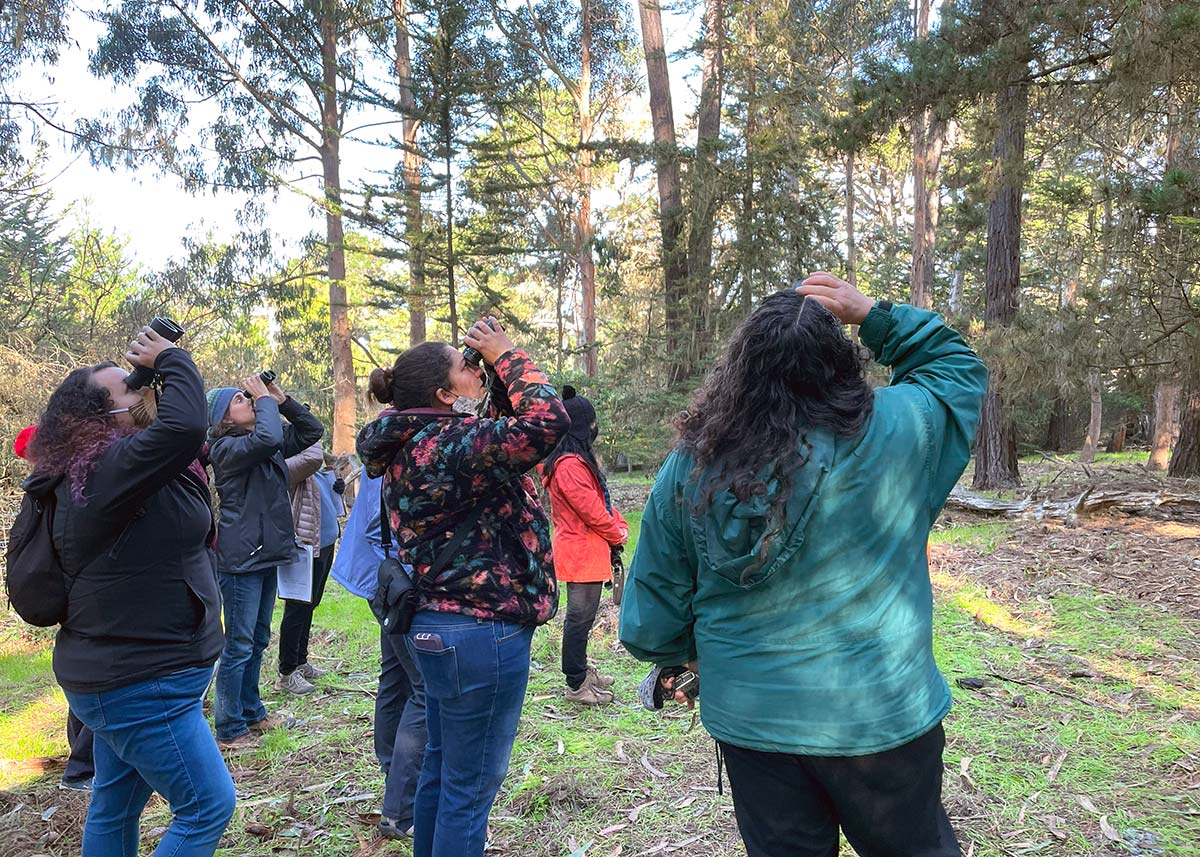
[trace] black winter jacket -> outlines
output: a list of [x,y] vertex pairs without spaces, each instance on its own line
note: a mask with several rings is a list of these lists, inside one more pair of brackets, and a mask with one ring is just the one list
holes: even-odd
[[[324,434],[324,427],[307,409],[289,397],[281,406],[268,396],[255,400],[255,428],[249,433],[216,438],[209,443],[209,456],[220,501],[219,525],[217,535],[217,560],[219,573],[232,574],[266,570],[292,560],[297,554],[285,459],[318,442]],[[280,418],[281,414],[292,423],[285,427]]]
[[[72,499],[69,480],[61,480],[56,489],[55,541],[70,582],[67,618],[59,630],[52,660],[57,680],[67,690],[83,693],[104,692],[185,669],[212,665],[225,644],[220,619],[220,596],[208,538],[213,524],[208,489],[189,467],[203,443],[208,420],[203,382],[188,353],[175,347],[161,353],[155,365],[165,382],[156,420],[146,429],[116,441],[102,456],[87,483],[82,506]],[[33,481],[54,479],[35,475]]]

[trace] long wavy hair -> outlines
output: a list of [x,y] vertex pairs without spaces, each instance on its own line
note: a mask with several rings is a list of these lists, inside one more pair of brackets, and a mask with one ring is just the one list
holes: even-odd
[[80,504],[84,503],[86,486],[100,458],[115,441],[136,429],[121,429],[113,416],[107,413],[113,406],[108,391],[94,379],[95,372],[117,365],[108,361],[73,370],[51,395],[41,416],[30,449],[35,465],[34,472],[53,476],[62,475],[68,479],[73,499]]
[[778,479],[781,487],[775,502],[782,509],[794,473],[807,462],[810,448],[805,434],[811,429],[825,429],[841,437],[861,434],[871,414],[874,399],[865,378],[866,356],[844,333],[841,323],[819,303],[787,288],[768,297],[736,329],[725,351],[712,368],[687,409],[674,420],[678,447],[693,455],[697,475],[715,465],[698,503],[705,509],[718,491],[731,490],[741,501],[766,492],[768,480]]

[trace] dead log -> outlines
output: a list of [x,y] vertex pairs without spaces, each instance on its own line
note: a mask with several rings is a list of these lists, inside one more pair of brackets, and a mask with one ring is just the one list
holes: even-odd
[[1005,500],[981,496],[965,490],[956,488],[947,500],[946,508],[1011,518],[1053,519],[1072,520],[1081,516],[1108,510],[1115,510],[1132,515],[1150,515],[1158,517],[1185,518],[1200,518],[1200,495],[1182,493],[1163,488],[1125,488],[1101,487],[1093,485],[1074,497],[1038,499],[1032,495],[1018,500]]

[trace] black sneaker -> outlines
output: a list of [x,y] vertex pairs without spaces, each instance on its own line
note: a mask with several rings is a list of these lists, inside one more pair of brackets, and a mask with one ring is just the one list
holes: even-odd
[[93,789],[93,777],[89,776],[88,777],[70,778],[63,777],[60,781],[59,786],[60,789],[82,792],[91,792]]
[[397,820],[382,816],[378,825],[379,833],[384,839],[395,840],[405,840],[412,839],[413,835],[413,826],[411,825],[402,828]]

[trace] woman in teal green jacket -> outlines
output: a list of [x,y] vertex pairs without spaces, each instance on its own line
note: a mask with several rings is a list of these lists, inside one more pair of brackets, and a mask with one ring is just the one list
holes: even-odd
[[[932,657],[932,596],[925,549],[929,530],[968,461],[987,380],[986,367],[960,336],[931,311],[870,300],[831,274],[815,273],[799,286],[768,297],[740,326],[687,411],[676,420],[677,445],[663,466],[647,504],[621,607],[620,640],[636,658],[664,667],[689,666],[702,675],[702,722],[718,743],[733,788],[736,817],[750,857],[835,857],[839,826],[861,857],[957,855],[961,853],[941,802],[943,719],[951,706],[950,692]],[[864,378],[864,361],[840,323],[859,324],[861,340],[892,373],[891,386],[871,391]]]

